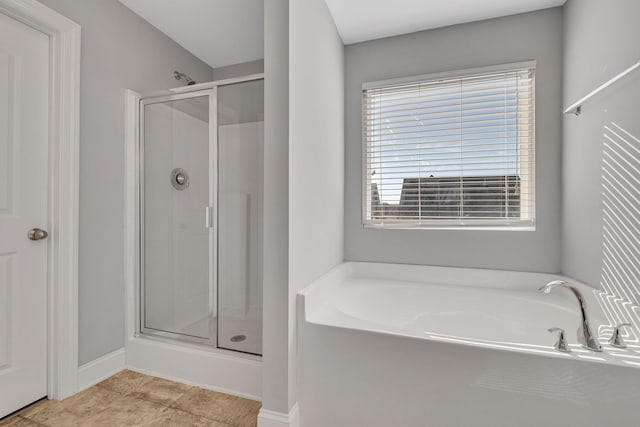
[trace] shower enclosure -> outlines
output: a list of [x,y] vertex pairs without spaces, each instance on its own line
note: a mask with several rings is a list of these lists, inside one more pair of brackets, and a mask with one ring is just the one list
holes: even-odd
[[263,80],[261,76],[201,84],[182,88],[173,93],[141,98],[139,106],[140,283],[138,295],[139,311],[137,332],[144,335],[165,337],[254,354],[262,354],[262,260]]

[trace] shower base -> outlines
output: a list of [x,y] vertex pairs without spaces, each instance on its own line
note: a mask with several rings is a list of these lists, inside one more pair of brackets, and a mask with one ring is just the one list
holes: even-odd
[[262,364],[261,357],[256,355],[176,341],[177,340],[146,336],[133,336],[126,342],[126,367],[144,373],[216,391],[256,400],[261,400],[262,384]]
[[[222,324],[217,324],[217,318],[215,319],[218,335],[217,347],[224,349],[259,355],[262,353],[262,338],[261,319],[258,315],[236,316],[224,315]],[[180,329],[179,333],[192,336],[206,336],[210,318],[206,317],[187,325]],[[239,336],[244,336],[246,339],[238,339]]]

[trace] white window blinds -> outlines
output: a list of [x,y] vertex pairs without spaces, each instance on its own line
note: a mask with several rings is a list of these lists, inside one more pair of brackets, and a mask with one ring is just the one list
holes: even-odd
[[377,85],[368,83],[363,90],[363,221],[365,225],[397,227],[442,226],[533,226],[535,209],[534,158],[534,68],[522,68],[447,78]]

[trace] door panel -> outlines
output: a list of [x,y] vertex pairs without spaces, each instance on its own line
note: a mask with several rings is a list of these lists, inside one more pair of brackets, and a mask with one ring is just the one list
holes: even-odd
[[142,308],[143,312],[141,328],[143,332],[210,344],[216,343],[212,319],[213,293],[211,255],[212,228],[206,223],[208,206],[213,205],[212,174],[210,164],[210,90],[196,96],[162,100],[152,98],[144,100],[141,107],[143,162],[142,184],[143,276]]
[[11,167],[13,160],[13,140],[8,136],[11,132],[10,124],[12,120],[10,115],[10,111],[15,110],[15,100],[11,95],[11,89],[13,86],[13,76],[16,74],[14,57],[6,52],[0,52],[0,118],[2,126],[0,137],[0,213],[6,214],[10,214],[12,202],[11,186],[9,180],[11,176]]
[[27,238],[28,231],[35,227],[47,229],[48,117],[49,38],[38,31],[0,13],[0,417],[45,396],[47,392],[47,240],[32,241]]
[[10,363],[10,345],[11,319],[12,313],[9,298],[13,280],[12,273],[13,255],[0,255],[0,325],[3,325],[3,330],[0,331],[0,370],[7,367]]

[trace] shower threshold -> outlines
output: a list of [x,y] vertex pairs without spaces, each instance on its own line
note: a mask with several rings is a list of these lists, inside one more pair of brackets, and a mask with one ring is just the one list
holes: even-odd
[[206,338],[210,327],[210,321],[207,316],[177,328],[173,331],[169,331],[150,328],[145,328],[141,333],[142,336],[159,336],[163,338],[207,346],[216,347],[222,349],[254,355],[261,356],[262,350],[262,331],[258,324],[253,317],[234,317],[224,316],[225,324],[223,327],[217,323],[217,318],[214,318],[213,330],[217,331],[218,341],[210,340]]

